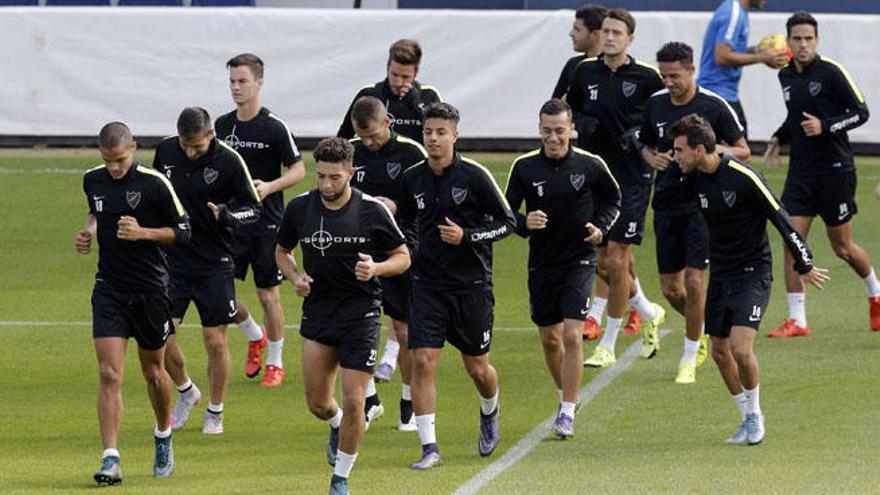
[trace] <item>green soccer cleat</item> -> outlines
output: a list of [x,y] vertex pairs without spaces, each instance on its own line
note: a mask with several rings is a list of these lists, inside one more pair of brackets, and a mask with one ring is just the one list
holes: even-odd
[[646,329],[642,333],[642,357],[646,359],[653,358],[660,349],[659,327],[665,322],[666,312],[659,304],[652,303],[655,310],[655,317],[651,320],[647,322]]
[[700,343],[696,358],[696,366],[698,367],[703,365],[706,361],[708,357],[709,351],[709,336],[706,334],[702,334],[699,340]]
[[616,358],[613,352],[606,348],[600,345],[598,345],[591,356],[584,363],[584,367],[603,368],[610,367],[616,363]]
[[688,384],[695,383],[696,379],[696,368],[694,364],[690,363],[681,363],[679,366],[677,375],[675,379],[675,383],[682,384]]

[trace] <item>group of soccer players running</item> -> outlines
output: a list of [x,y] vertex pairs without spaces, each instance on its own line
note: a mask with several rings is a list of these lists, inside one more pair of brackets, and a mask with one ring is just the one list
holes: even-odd
[[[615,365],[615,344],[630,303],[627,331],[641,334],[644,359],[657,354],[666,310],[647,299],[638,282],[632,247],[641,243],[652,184],[658,268],[664,297],[686,318],[686,338],[676,383],[694,383],[697,365],[711,352],[742,419],[730,443],[760,444],[765,434],[759,399],[759,370],[752,346],[769,300],[772,269],[766,223],[769,218],[786,245],[787,288],[803,290],[804,282],[822,288],[828,271],[814,266],[805,238],[814,215],[821,214],[835,250],[866,281],[871,305],[871,329],[880,330],[880,287],[865,252],[850,240],[856,174],[846,132],[867,120],[865,100],[841,65],[817,55],[818,25],[810,14],[795,13],[785,25],[795,57],[779,71],[788,115],[768,147],[768,160],[778,158],[779,144],[791,144],[791,163],[781,203],[751,165],[742,116],[722,97],[696,83],[692,48],[682,42],[668,42],[657,53],[658,70],[628,55],[636,24],[629,11],[590,5],[578,10],[570,35],[579,54],[566,64],[553,95],[537,112],[541,147],[514,160],[504,193],[486,168],[455,151],[460,114],[432,88],[416,82],[422,51],[414,40],[395,41],[390,50],[385,80],[359,90],[335,138],[324,139],[314,148],[316,188],[283,205],[283,191],[305,178],[303,161],[287,124],[260,104],[264,64],[255,54],[238,55],[227,62],[235,110],[212,122],[204,108],[188,107],[178,116],[177,135],[158,144],[152,168],[134,161],[136,144],[126,124],[110,122],[99,133],[99,151],[105,163],[85,173],[83,188],[90,206],[86,224],[74,239],[78,252],[87,253],[95,236],[101,248],[93,296],[93,335],[100,373],[98,409],[104,452],[95,480],[104,485],[122,483],[117,441],[122,409],[121,384],[127,338],[135,337],[156,420],[154,476],[171,476],[175,466],[170,432],[184,427],[202,392],[191,380],[175,334],[191,300],[199,311],[208,363],[209,400],[202,433],[223,433],[223,405],[230,369],[226,327],[235,321],[249,339],[246,376],[259,376],[268,346],[263,386],[280,386],[285,376],[282,358],[284,320],[278,287],[285,278],[302,299],[303,379],[309,411],[329,424],[327,459],[334,468],[329,493],[345,494],[364,431],[384,411],[373,380],[388,381],[398,360],[402,376],[399,430],[417,431],[423,451],[413,469],[429,470],[442,462],[435,433],[436,371],[445,341],[457,348],[480,397],[479,454],[490,456],[500,441],[498,376],[489,359],[493,325],[492,244],[512,233],[529,239],[528,280],[531,318],[538,327],[547,365],[560,396],[552,433],[563,439],[574,437],[574,417],[584,368]],[[267,325],[261,327],[235,294],[234,278],[244,279],[250,264]],[[391,319],[387,357],[378,357],[382,311]],[[806,323],[795,317],[779,330],[785,336],[806,335]],[[584,361],[582,339],[600,339],[591,356]],[[338,372],[343,406],[334,399]],[[598,296],[588,305],[596,272]],[[172,409],[172,381],[180,393]],[[299,244],[303,266],[291,255]],[[774,62],[778,54],[764,54],[760,60]],[[598,325],[607,306],[605,330]],[[726,0],[751,5],[756,0]]]

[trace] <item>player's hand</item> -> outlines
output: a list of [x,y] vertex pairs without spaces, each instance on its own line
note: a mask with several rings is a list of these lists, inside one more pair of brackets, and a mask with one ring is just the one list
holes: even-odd
[[309,296],[310,292],[310,285],[314,280],[307,274],[303,274],[301,275],[297,274],[291,281],[296,291],[297,295],[304,298]]
[[655,152],[652,158],[648,164],[657,170],[662,171],[666,170],[670,164],[674,161],[673,151],[670,150],[665,153]]
[[440,232],[440,236],[442,241],[452,245],[460,245],[464,234],[464,232],[462,228],[447,217],[443,217],[447,225],[439,225],[438,228]]
[[591,223],[587,222],[584,226],[588,234],[584,239],[584,241],[593,245],[597,245],[603,241],[603,235],[600,229],[596,227]]
[[538,230],[546,228],[548,221],[547,214],[540,210],[529,211],[526,217],[526,228],[529,230]]
[[790,60],[787,50],[771,51],[767,50],[761,53],[761,61],[766,65],[772,68],[778,69],[784,67]]
[[255,179],[253,182],[255,188],[259,196],[259,199],[262,201],[273,192],[270,187],[268,183],[258,179]]
[[220,212],[221,211],[219,206],[218,206],[212,202],[207,202],[207,206],[212,210],[215,220],[219,220]]
[[805,111],[801,113],[805,119],[800,124],[806,136],[811,137],[818,136],[822,134],[822,125],[821,120],[817,117]]
[[377,265],[373,260],[372,256],[358,252],[359,261],[356,263],[355,270],[356,280],[363,282],[369,281],[374,276],[378,275]]
[[142,230],[136,219],[130,216],[121,216],[117,223],[117,236],[119,239],[133,241],[143,239]]
[[92,237],[92,233],[86,230],[81,230],[76,234],[75,239],[75,247],[77,251],[82,254],[87,254],[90,252]]
[[774,137],[768,141],[765,153],[763,157],[763,163],[770,169],[774,169],[779,166],[781,161],[780,156],[780,147],[778,138]]
[[824,283],[828,282],[831,278],[827,275],[828,271],[827,269],[819,268],[814,266],[810,272],[800,275],[800,277],[803,283],[812,285],[822,291]]
[[397,204],[392,200],[386,197],[382,196],[376,196],[375,198],[384,203],[389,209],[392,215],[396,215],[397,211]]

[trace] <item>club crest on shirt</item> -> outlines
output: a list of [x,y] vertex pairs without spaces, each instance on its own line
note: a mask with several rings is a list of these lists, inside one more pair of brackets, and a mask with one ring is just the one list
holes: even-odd
[[126,200],[131,209],[136,209],[141,199],[141,191],[126,191]]
[[576,191],[580,191],[583,186],[585,182],[585,174],[570,174],[570,182]]
[[205,167],[203,174],[205,183],[208,185],[212,184],[219,176],[219,172],[214,169]]
[[821,91],[822,87],[822,82],[812,81],[809,84],[808,88],[810,95],[814,97],[818,95]]
[[722,191],[722,197],[725,204],[729,207],[733,207],[736,200],[736,191]]
[[395,163],[390,162],[386,164],[386,168],[388,175],[391,179],[395,179],[399,174],[401,170],[401,163]]
[[460,205],[466,198],[468,194],[467,189],[463,188],[453,187],[451,191],[452,197],[456,205]]
[[622,91],[625,97],[629,98],[634,94],[637,88],[637,84],[629,81],[624,81],[622,84]]

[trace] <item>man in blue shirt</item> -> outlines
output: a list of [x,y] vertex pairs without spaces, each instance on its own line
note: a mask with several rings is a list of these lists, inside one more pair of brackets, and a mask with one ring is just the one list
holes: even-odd
[[734,108],[743,127],[747,127],[744,113],[738,97],[738,88],[743,66],[758,63],[763,63],[775,67],[781,67],[788,62],[787,52],[758,52],[757,47],[748,45],[749,25],[748,11],[752,8],[759,9],[763,7],[765,0],[725,0],[715,11],[706,31],[704,38],[697,82],[699,86],[718,94]]

